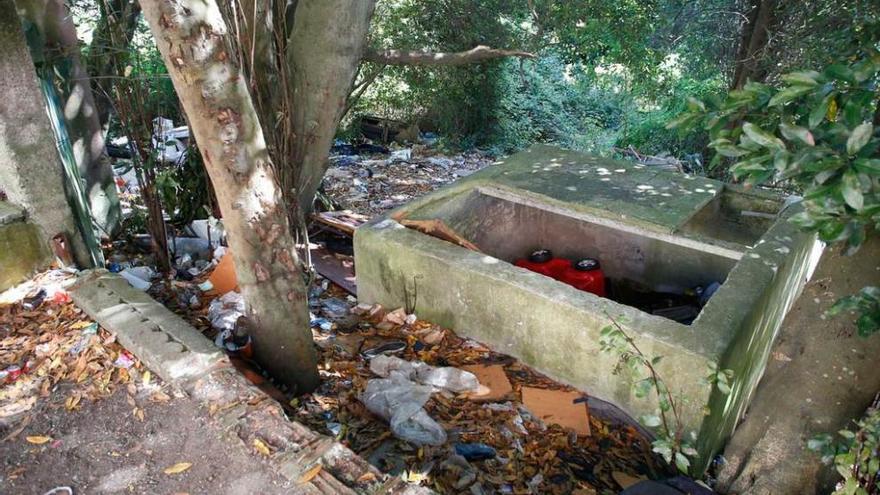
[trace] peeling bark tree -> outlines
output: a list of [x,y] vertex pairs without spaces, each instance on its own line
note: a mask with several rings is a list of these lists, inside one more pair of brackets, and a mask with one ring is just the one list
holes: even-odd
[[[239,283],[253,315],[255,356],[276,378],[297,384],[300,392],[310,391],[317,382],[314,348],[311,341],[305,290],[293,234],[305,234],[306,216],[328,165],[329,149],[364,53],[375,0],[308,0],[286,1],[240,0],[141,0],[141,5],[162,54],[196,138],[217,195],[234,256]],[[377,52],[389,64],[432,63],[436,65],[457,65],[508,56],[532,56],[526,53],[479,47],[467,52],[448,54]]]
[[141,0],[141,7],[155,37],[204,159],[204,163],[214,185],[235,262],[239,285],[248,304],[255,353],[263,366],[279,380],[295,387],[298,393],[309,392],[317,386],[316,353],[312,342],[307,305],[306,287],[302,276],[281,193],[256,111],[239,68],[227,42],[227,27],[214,0]]

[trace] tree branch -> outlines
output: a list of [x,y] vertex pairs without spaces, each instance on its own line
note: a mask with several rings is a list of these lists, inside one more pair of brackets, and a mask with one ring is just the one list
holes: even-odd
[[387,50],[377,51],[369,50],[364,55],[364,60],[377,63],[391,65],[417,65],[450,66],[462,65],[482,62],[488,60],[507,57],[536,58],[533,53],[513,50],[496,49],[481,45],[470,50],[459,52],[438,52]]

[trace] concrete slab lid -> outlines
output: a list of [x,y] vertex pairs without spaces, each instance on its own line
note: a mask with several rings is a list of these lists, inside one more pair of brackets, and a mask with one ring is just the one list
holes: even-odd
[[711,179],[654,168],[626,161],[614,160],[546,145],[535,145],[527,150],[510,156],[496,163],[497,167],[489,167],[462,180],[459,184],[478,181],[521,190],[540,195],[575,207],[579,206],[591,211],[601,211],[617,218],[652,224],[670,232],[676,230],[724,189],[724,184]]
[[572,429],[580,436],[591,436],[588,408],[586,402],[573,403],[576,400],[582,398],[584,394],[574,391],[551,390],[527,387],[522,387],[522,403],[533,414],[547,423],[555,424]]

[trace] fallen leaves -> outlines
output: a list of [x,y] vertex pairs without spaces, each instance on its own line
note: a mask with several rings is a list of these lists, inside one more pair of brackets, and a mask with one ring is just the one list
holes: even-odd
[[27,436],[26,441],[31,444],[40,445],[50,442],[52,438],[48,436]]
[[[114,336],[85,316],[81,309],[69,302],[58,304],[48,301],[30,311],[18,302],[0,305],[0,327],[11,330],[0,334],[0,370],[17,365],[22,371],[12,382],[0,386],[0,422],[13,423],[34,406],[38,397],[48,397],[61,383],[65,383],[66,397],[61,405],[49,404],[50,408],[61,407],[69,413],[80,409],[85,400],[94,401],[107,397],[119,386],[129,386],[129,395],[135,395],[136,387],[131,381],[128,368],[118,366],[122,364],[138,370],[142,366],[116,342]],[[71,275],[50,271],[33,278],[37,282],[48,279],[55,282]],[[154,385],[150,371],[141,374],[143,385]],[[143,415],[135,411],[134,415],[140,419]]]
[[259,439],[253,439],[253,446],[258,452],[264,456],[268,456],[271,455],[271,450],[268,445]]
[[192,463],[188,462],[179,462],[167,468],[163,471],[166,475],[170,475],[182,473],[188,470],[192,467]]
[[299,478],[298,483],[300,484],[304,484],[308,483],[312,480],[319,475],[323,468],[321,464],[317,464],[306,472]]

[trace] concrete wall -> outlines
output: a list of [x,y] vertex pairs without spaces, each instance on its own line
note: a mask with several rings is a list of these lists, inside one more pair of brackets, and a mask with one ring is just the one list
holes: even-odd
[[41,238],[40,232],[35,225],[24,222],[24,211],[0,200],[0,292],[15,285],[46,265],[50,259],[50,253]]
[[6,194],[9,201],[25,208],[28,221],[37,226],[41,245],[47,247],[52,236],[64,232],[70,240],[74,258],[83,266],[89,266],[89,259],[64,193],[63,168],[55,146],[54,137],[45,108],[45,103],[23,34],[21,25],[12,0],[0,0],[0,187]]
[[[620,176],[601,185],[591,182],[591,173],[606,179],[612,167],[625,167],[567,152],[556,154],[545,148],[512,156],[505,162],[400,208],[408,218],[442,218],[487,252],[474,252],[406,228],[387,217],[374,220],[355,231],[355,250],[359,299],[392,307],[410,306],[421,316],[519,359],[547,375],[617,405],[635,417],[654,412],[656,403],[635,396],[628,373],[615,373],[617,357],[600,351],[599,334],[613,316],[647,356],[663,356],[657,369],[671,390],[685,397],[679,401],[684,430],[699,432],[697,471],[702,472],[741,419],[766,365],[770,349],[784,317],[822,253],[822,245],[787,220],[799,209],[796,205],[770,219],[741,212],[777,214],[782,199],[777,196],[747,193],[698,179],[666,178],[659,172],[646,179],[643,171],[613,168]],[[509,262],[538,244],[558,249],[561,256],[579,256],[582,250],[597,249],[610,271],[651,283],[671,280],[680,285],[707,282],[699,278],[702,273],[725,281],[691,325],[684,325],[573,288],[549,278],[514,267]],[[638,204],[638,191],[661,191],[677,181],[690,181],[691,200],[663,205],[674,193],[651,195]],[[732,392],[727,396],[704,382],[712,365],[733,371]],[[715,232],[713,221],[741,232]],[[683,186],[674,192],[688,197]],[[711,185],[713,197],[703,197]]]

